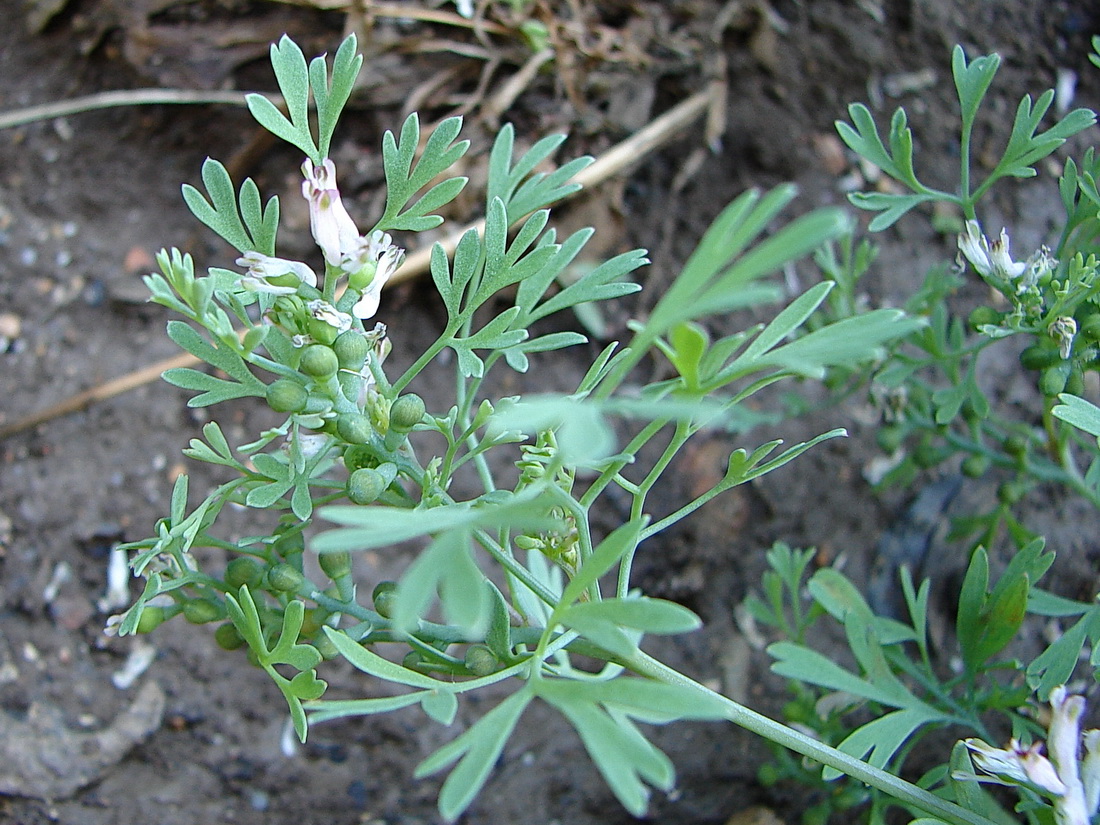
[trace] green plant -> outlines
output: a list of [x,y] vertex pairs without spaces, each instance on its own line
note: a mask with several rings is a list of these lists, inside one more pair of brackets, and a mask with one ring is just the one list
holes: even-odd
[[[793,376],[822,377],[828,369],[882,355],[884,345],[921,325],[895,309],[866,312],[793,337],[834,288],[821,283],[789,303],[770,322],[712,342],[699,320],[780,297],[766,276],[844,232],[849,221],[836,208],[815,211],[763,236],[795,194],[792,187],[743,194],[719,215],[679,275],[626,345],[604,347],[571,394],[485,398],[485,376],[496,367],[526,372],[530,360],[585,341],[573,331],[531,334],[532,325],[555,312],[632,293],[640,288],[627,277],[647,261],[640,250],[619,255],[558,290],[555,278],[579,253],[592,231],[557,238],[546,207],[571,189],[570,178],[588,158],[536,173],[565,138],[547,137],[516,159],[511,127],[502,128],[490,154],[484,231],[467,230],[450,260],[439,244],[432,250],[431,275],[448,317],[437,339],[400,376],[387,375],[388,329],[366,324],[378,311],[381,288],[404,258],[389,232],[419,232],[442,223],[435,213],[466,184],[445,172],[466,151],[457,118],[443,121],[422,145],[416,115],[381,142],[388,198],[373,229],[362,234],[344,207],[327,148],[360,64],[353,37],[343,43],[329,69],[323,56],[308,63],[295,43],[284,37],[270,53],[288,115],[254,95],[248,104],[260,123],[305,153],[303,190],[325,267],[320,277],[305,262],[276,258],[277,198],[264,203],[251,179],[236,190],[222,164],[209,160],[202,169],[206,194],[187,186],[183,195],[197,216],[238,250],[240,271],[215,267],[198,276],[191,258],[175,250],[159,255],[160,272],[146,279],[155,300],[186,318],[167,327],[174,341],[221,374],[183,368],[165,373],[166,381],[195,392],[192,407],[245,397],[260,398],[286,419],[248,444],[232,445],[213,420],[184,453],[220,467],[230,478],[189,509],[187,477],[177,480],[170,511],[150,538],[126,545],[147,585],[135,605],[110,623],[119,633],[143,632],[180,614],[220,625],[214,636],[226,648],[242,647],[281,689],[300,738],[315,723],[418,705],[431,720],[450,725],[463,695],[492,685],[511,684],[509,696],[419,766],[418,776],[450,769],[438,802],[445,819],[457,818],[481,789],[506,741],[535,700],[552,705],[572,724],[617,797],[635,815],[645,810],[650,787],[671,788],[673,767],[638,726],[691,718],[727,719],[953,823],[985,824],[988,820],[720,696],[647,655],[641,646],[643,634],[688,632],[700,620],[679,604],[644,596],[631,586],[632,561],[640,545],[726,490],[780,467],[841,429],[779,451],[779,440],[733,451],[722,480],[660,521],[646,515],[649,495],[680,449],[703,428],[739,429],[745,400],[764,387]],[[417,547],[398,582],[375,582],[370,603],[359,599],[352,553],[406,542]],[[325,659],[335,657],[404,691],[385,698],[330,698],[321,675]],[[424,368],[448,350],[454,355],[455,401],[447,410],[431,409],[411,391]],[[234,539],[219,536],[217,516],[230,503],[270,514],[266,533]],[[602,536],[593,526],[593,514],[614,487],[631,502],[626,522]],[[668,360],[676,377],[627,390],[634,366],[654,354]],[[218,548],[231,558],[224,572],[208,569],[199,548]],[[652,443],[661,453],[651,467],[633,467],[637,452]],[[306,549],[320,554],[321,582],[305,576]],[[608,419],[619,419],[630,434],[618,446]],[[481,490],[461,499],[455,491],[472,482]],[[321,520],[336,525],[317,534],[312,525]]]

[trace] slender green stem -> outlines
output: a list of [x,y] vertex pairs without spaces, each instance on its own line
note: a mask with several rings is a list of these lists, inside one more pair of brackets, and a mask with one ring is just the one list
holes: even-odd
[[709,689],[640,651],[627,665],[638,674],[661,681],[690,689],[711,702],[719,700],[726,708],[726,718],[739,726],[876,788],[904,803],[915,807],[954,825],[996,825],[988,819],[941,798],[902,779],[777,722]]

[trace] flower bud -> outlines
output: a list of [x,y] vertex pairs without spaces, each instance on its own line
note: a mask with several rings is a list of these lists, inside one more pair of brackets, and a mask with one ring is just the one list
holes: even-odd
[[229,651],[238,649],[244,645],[245,641],[235,626],[231,623],[225,623],[217,628],[214,634],[214,638],[217,644],[223,649]]
[[498,669],[500,662],[490,649],[486,645],[474,644],[467,649],[464,659],[465,666],[471,674],[477,677],[487,676],[493,673]]
[[312,377],[319,378],[325,378],[336,373],[339,363],[335,352],[330,348],[321,344],[314,344],[304,348],[299,365],[300,371]]
[[364,444],[369,442],[374,430],[370,418],[362,413],[345,413],[337,417],[336,424],[337,433],[342,439],[350,444]]
[[372,599],[375,611],[385,618],[391,618],[395,603],[395,599],[397,584],[392,581],[383,581],[376,585],[372,593]]
[[337,337],[333,345],[333,349],[336,354],[341,368],[359,371],[363,366],[370,349],[370,345],[365,336],[356,330],[348,330]]
[[146,606],[142,611],[135,631],[140,634],[149,633],[165,621],[166,618],[165,609],[159,606]]
[[390,407],[389,416],[391,429],[398,432],[408,432],[422,420],[426,411],[425,404],[422,398],[415,394],[406,394],[395,400]]
[[346,485],[346,490],[348,497],[354,504],[367,505],[377,500],[385,490],[388,485],[382,475],[375,468],[364,468],[356,470],[350,475]]
[[291,565],[286,563],[280,563],[270,568],[267,572],[267,583],[272,590],[280,592],[295,593],[300,589],[305,581],[304,575]]
[[349,553],[345,551],[324,553],[318,555],[319,564],[321,568],[331,579],[335,580],[348,575],[351,571],[351,558]]
[[221,617],[222,612],[216,603],[208,599],[194,599],[185,603],[183,607],[183,615],[188,622],[195,624],[203,624],[211,622]]
[[227,564],[224,580],[228,590],[235,592],[243,585],[247,585],[251,589],[257,589],[262,582],[264,573],[263,569],[258,562],[249,557],[236,557]]
[[295,381],[283,378],[277,380],[268,386],[265,394],[268,405],[276,412],[285,413],[294,413],[302,411],[306,406],[309,397],[308,392],[302,385]]

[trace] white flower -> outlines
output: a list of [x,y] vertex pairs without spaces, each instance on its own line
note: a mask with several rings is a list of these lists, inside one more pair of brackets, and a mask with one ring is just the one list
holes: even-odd
[[1008,281],[1014,280],[1023,274],[1029,264],[1013,261],[1009,251],[1009,236],[1003,228],[997,241],[990,243],[983,234],[977,221],[969,220],[966,224],[966,232],[958,236],[958,247],[977,272],[984,277],[995,276]]
[[975,765],[993,778],[984,777],[979,780],[1007,784],[1026,784],[1042,790],[1054,799],[1054,814],[1056,825],[1088,825],[1100,801],[1100,731],[1088,731],[1084,736],[1086,755],[1083,764],[1078,756],[1082,738],[1080,720],[1085,708],[1084,697],[1069,694],[1063,685],[1051,690],[1050,703],[1052,711],[1047,740],[1049,759],[1041,754],[1042,742],[1037,742],[1024,749],[1014,738],[1007,749],[997,749],[976,738],[964,741],[973,756]]
[[978,739],[966,739],[965,744],[972,753],[976,768],[996,778],[1002,784],[1022,783],[1035,785],[1053,795],[1062,796],[1067,789],[1049,759],[1041,755],[1042,743],[1035,743],[1024,749],[1016,739],[1011,740],[1008,749],[997,749]]
[[301,282],[315,288],[317,284],[317,276],[306,264],[265,255],[251,250],[236,260],[237,264],[247,268],[247,272],[242,278],[242,285],[255,291],[279,295],[294,294]]
[[307,302],[306,306],[312,317],[334,328],[339,332],[344,332],[351,328],[353,321],[352,315],[338,311],[333,305],[325,301],[318,299]]
[[[352,312],[358,319],[367,319],[373,317],[378,308],[382,288],[404,261],[405,251],[392,244],[391,236],[375,230],[369,237],[360,238],[359,243],[355,250],[346,256],[342,265],[351,276],[349,280],[351,287],[361,290],[361,297],[353,307]],[[369,278],[365,285],[360,286],[357,281],[362,278]]]
[[320,166],[315,166],[309,158],[303,163],[302,170],[305,179],[302,185],[303,196],[309,201],[311,231],[327,262],[334,267],[339,265],[346,251],[353,248],[359,237],[358,230],[343,204],[336,182],[336,169],[331,159],[326,158]]

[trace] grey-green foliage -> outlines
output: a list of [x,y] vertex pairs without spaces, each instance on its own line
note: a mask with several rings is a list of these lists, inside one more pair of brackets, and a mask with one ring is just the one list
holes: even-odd
[[899,107],[892,116],[886,142],[881,137],[870,112],[864,104],[854,103],[849,108],[850,123],[837,121],[836,128],[846,144],[904,186],[910,193],[862,192],[851,194],[850,199],[857,207],[880,212],[869,225],[872,231],[886,229],[918,204],[935,201],[958,203],[968,218],[973,218],[975,204],[997,180],[1007,177],[1025,178],[1036,175],[1034,164],[1054,151],[1068,138],[1095,123],[1095,113],[1083,108],[1071,111],[1052,127],[1039,132],[1039,124],[1053,101],[1054,92],[1050,89],[1033,102],[1029,94],[1022,99],[1016,111],[1010,135],[1000,159],[981,183],[974,187],[971,177],[972,136],[977,114],[1000,64],[1000,57],[994,53],[968,61],[961,46],[956,46],[952,56],[952,72],[961,112],[960,155],[960,188],[957,193],[934,189],[921,182],[915,172],[912,135],[905,110]]
[[[900,773],[916,742],[933,730],[948,728],[958,737],[975,736],[997,740],[988,732],[1011,729],[1016,737],[1038,733],[1040,728],[1021,710],[1033,690],[1045,701],[1052,688],[1073,678],[1083,645],[1095,643],[1100,632],[1100,611],[1092,606],[1056,597],[1034,586],[1053,563],[1054,554],[1044,549],[1042,540],[1034,540],[1013,557],[1001,575],[991,582],[989,560],[984,548],[974,552],[960,589],[951,648],[933,650],[929,621],[931,580],[914,583],[907,568],[901,570],[901,586],[908,615],[903,620],[875,613],[854,583],[835,568],[825,568],[805,578],[811,554],[778,545],[767,555],[771,570],[763,577],[763,598],[754,595],[744,604],[754,619],[779,631],[785,639],[768,646],[775,672],[788,678],[798,691],[812,685],[816,692],[807,698],[811,706],[841,708],[800,717],[799,722],[816,727],[828,741],[836,737],[838,748]],[[1019,681],[1021,665],[1012,658],[1018,634],[1028,614],[1069,619],[1071,626],[1026,667],[1026,684]],[[850,663],[820,653],[811,646],[815,623],[826,614],[842,626],[850,654]],[[873,821],[889,803],[877,794],[872,799]],[[946,784],[950,774],[945,768],[929,772]],[[847,701],[832,702],[823,697],[834,691]],[[838,772],[825,768],[825,779],[836,778]],[[957,658],[957,669],[943,666],[951,658]],[[853,721],[841,723],[838,714]]]
[[[767,323],[711,341],[705,325],[714,316],[779,300],[783,293],[768,277],[842,233],[849,221],[839,209],[818,210],[768,232],[795,193],[791,186],[745,193],[720,214],[680,274],[626,343],[605,345],[572,393],[507,399],[492,396],[484,380],[500,361],[522,373],[534,358],[587,341],[575,330],[530,331],[553,313],[637,292],[632,273],[648,261],[641,249],[619,255],[561,286],[563,271],[581,258],[591,229],[558,239],[548,207],[577,187],[569,179],[591,159],[581,158],[540,173],[564,138],[545,137],[516,159],[512,128],[504,127],[490,152],[484,229],[466,231],[451,258],[439,244],[431,252],[431,275],[448,317],[438,338],[394,381],[383,363],[386,331],[348,316],[342,330],[367,356],[332,373],[324,364],[340,364],[338,333],[308,307],[330,300],[329,317],[351,305],[334,297],[337,280],[351,274],[330,265],[321,288],[285,272],[278,291],[249,291],[234,270],[213,267],[199,277],[189,256],[163,252],[160,273],[147,279],[157,301],[186,317],[168,328],[175,342],[226,377],[188,368],[165,375],[172,383],[197,392],[193,406],[261,395],[286,418],[247,444],[232,445],[216,422],[207,425],[186,454],[237,474],[188,512],[186,476],[177,483],[170,514],[150,538],[127,545],[148,585],[120,622],[120,633],[136,632],[146,611],[157,620],[183,614],[220,623],[219,643],[246,646],[284,694],[300,738],[316,722],[419,706],[433,721],[451,725],[463,694],[508,680],[515,688],[495,708],[418,767],[419,775],[451,768],[439,801],[445,819],[458,818],[480,790],[530,701],[547,702],[574,726],[599,771],[629,812],[643,814],[651,790],[672,788],[672,763],[645,736],[644,726],[682,719],[729,717],[731,703],[652,660],[642,649],[645,635],[682,633],[700,624],[689,609],[637,592],[630,571],[640,545],[730,488],[781,467],[842,429],[781,449],[778,438],[731,451],[726,474],[715,485],[656,522],[648,514],[659,478],[693,435],[720,427],[738,435],[762,419],[743,402],[767,385],[877,358],[886,343],[921,326],[896,310],[882,310],[799,334],[832,287],[822,284],[794,297]],[[256,97],[249,102],[259,122],[321,164],[359,66],[351,37],[338,49],[330,77],[323,57],[309,63],[286,37],[271,52],[288,115]],[[375,229],[417,232],[438,225],[437,210],[465,184],[463,177],[436,183],[466,151],[457,117],[440,122],[417,157],[421,129],[415,113],[381,142],[388,197]],[[197,216],[239,250],[275,254],[277,203],[261,208],[258,189],[248,180],[237,194],[223,167],[210,160],[203,170],[208,198],[189,188],[184,195]],[[322,700],[321,655],[340,657],[399,691],[384,698]],[[454,353],[455,403],[397,424],[393,409],[425,409],[410,393],[426,367],[449,349]],[[399,545],[409,547],[409,563],[397,582],[380,582],[370,600],[352,574],[351,553]],[[267,535],[223,537],[215,522],[226,504],[267,511],[274,523]],[[611,491],[630,508],[622,524],[603,536],[591,524]],[[653,354],[668,360],[674,377],[633,388],[634,367]],[[303,561],[306,527],[319,518],[336,526],[308,539],[327,581],[311,581]],[[224,572],[207,573],[206,547],[218,548],[232,559]],[[633,465],[648,443],[661,455],[648,469]],[[393,338],[408,335],[399,316],[386,319]],[[317,134],[308,120],[311,95],[317,106]],[[303,371],[303,351],[319,355]],[[628,434],[620,444],[612,419]],[[518,472],[500,473],[501,458]]]

